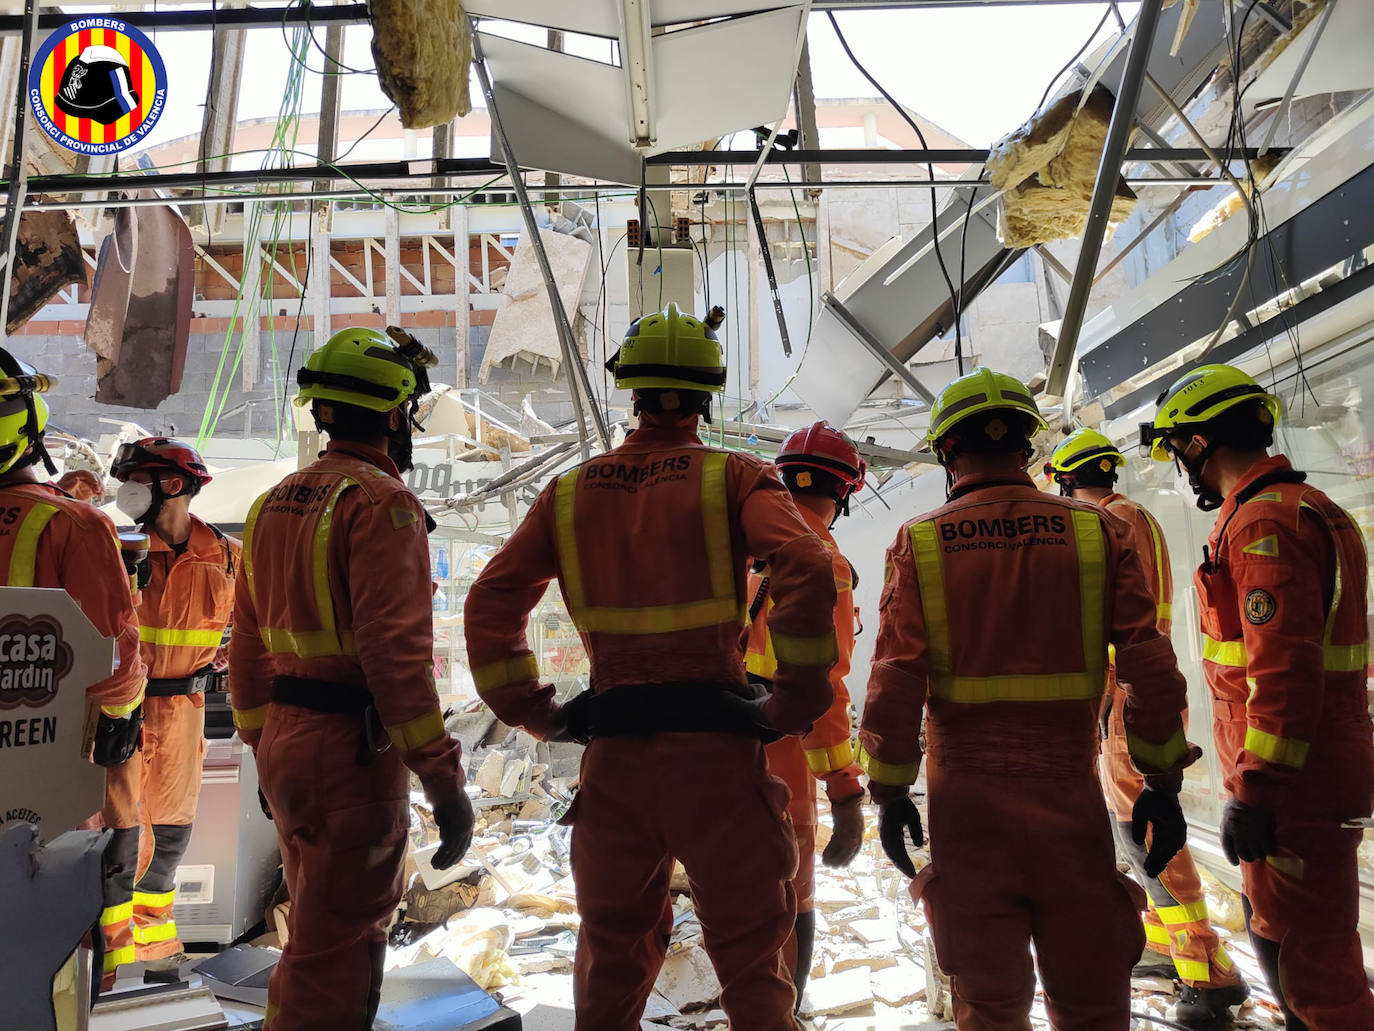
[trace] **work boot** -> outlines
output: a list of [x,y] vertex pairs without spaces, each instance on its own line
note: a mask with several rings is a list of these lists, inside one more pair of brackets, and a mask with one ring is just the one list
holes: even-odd
[[1171,980],[1178,978],[1175,965],[1170,957],[1154,951],[1146,947],[1132,969],[1131,977],[1135,979],[1156,978]]
[[1248,987],[1243,983],[1235,985],[1211,988],[1198,988],[1184,984],[1179,987],[1178,999],[1171,1019],[1187,1027],[1201,1029],[1212,1028],[1230,1017],[1230,1007],[1241,1004],[1249,997]]

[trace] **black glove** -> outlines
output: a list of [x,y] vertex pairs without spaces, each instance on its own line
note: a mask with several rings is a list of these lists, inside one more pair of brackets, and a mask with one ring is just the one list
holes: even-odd
[[1243,862],[1261,861],[1277,853],[1278,849],[1274,814],[1271,810],[1253,807],[1232,799],[1225,807],[1221,822],[1221,841],[1224,853],[1232,866]]
[[436,805],[433,810],[433,817],[439,829],[441,844],[431,859],[431,864],[436,871],[446,869],[456,864],[468,850],[472,840],[475,818],[473,807],[465,792],[461,791],[456,799]]
[[257,790],[257,795],[260,807],[264,815],[270,822],[274,819],[268,802],[261,788],[259,786]]
[[127,716],[120,718],[110,717],[102,711],[99,715],[94,740],[92,762],[103,767],[116,766],[126,761],[141,747],[143,716],[143,709],[141,704]]
[[765,715],[764,708],[771,695],[764,692],[763,697],[747,698],[730,691],[724,691],[721,696],[727,710],[739,718],[746,727],[755,733],[765,745],[781,740],[785,735],[771,724]]
[[909,796],[885,803],[880,808],[879,827],[880,841],[885,854],[900,871],[910,878],[915,878],[916,871],[910,857],[905,835],[909,834],[913,847],[920,849],[924,844],[924,834],[920,814],[913,800]]
[[547,739],[552,742],[575,742],[587,745],[591,739],[591,710],[595,692],[589,688],[560,705],[557,710],[555,726]]
[[1144,871],[1149,878],[1157,878],[1169,862],[1187,844],[1187,824],[1179,802],[1178,793],[1146,786],[1141,792],[1134,805],[1132,813],[1132,838],[1138,846],[1145,846],[1148,827],[1152,833],[1150,849],[1144,860]]
[[151,558],[147,558],[136,564],[134,572],[137,578],[136,583],[137,589],[141,591],[147,587],[151,581],[152,575]]

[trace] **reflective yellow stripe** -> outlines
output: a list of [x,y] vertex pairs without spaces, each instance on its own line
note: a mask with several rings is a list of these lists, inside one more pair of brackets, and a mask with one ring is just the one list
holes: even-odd
[[1169,603],[1162,603],[1157,606],[1157,621],[1172,620],[1172,605]]
[[799,666],[831,666],[838,658],[836,634],[833,628],[825,634],[807,637],[802,637],[770,632],[770,636],[778,662]]
[[497,661],[471,671],[476,688],[481,693],[509,685],[521,683],[538,677],[539,673],[538,663],[533,653],[525,653],[516,657]]
[[149,893],[135,890],[133,897],[133,906],[151,909],[164,909],[173,905],[175,898],[175,889],[161,893]]
[[[342,477],[323,508],[315,527],[311,554],[313,598],[320,626],[319,630],[301,631],[288,628],[260,627],[260,636],[269,651],[276,654],[294,654],[302,658],[357,654],[351,631],[337,632],[336,623],[329,583],[329,536],[335,507],[341,494],[357,482],[349,477]],[[255,596],[255,589],[252,553],[252,540],[258,515],[267,495],[263,495],[254,504],[245,522],[243,542],[243,563],[251,595]]]
[[264,1031],[272,1031],[272,1025],[274,1021],[280,1014],[280,1007],[276,1004],[269,1001],[264,1011],[265,1015],[264,1020]]
[[17,533],[11,555],[7,585],[13,587],[32,587],[34,583],[37,547],[42,533],[47,524],[59,510],[56,506],[37,502],[28,512]]
[[112,718],[121,718],[131,713],[143,703],[145,695],[146,681],[139,689],[136,695],[131,699],[124,703],[105,705],[101,705],[101,711]]
[[134,928],[134,941],[138,944],[154,944],[174,939],[178,936],[175,920],[169,920],[164,923],[148,926]]
[[860,745],[857,757],[858,763],[872,781],[891,786],[907,786],[915,782],[919,771],[919,761],[905,764],[888,764],[874,758]]
[[170,628],[160,628],[140,625],[139,638],[141,642],[164,646],[185,646],[204,647],[211,646],[218,647],[223,636],[221,631],[211,630],[193,630]]
[[1166,907],[1160,907],[1156,911],[1161,921],[1168,926],[1176,926],[1189,923],[1200,922],[1205,922],[1208,917],[1207,905],[1204,899],[1195,902]]
[[100,924],[104,927],[121,924],[131,920],[133,915],[133,903],[131,901],[102,909],[99,919]]
[[1222,666],[1237,668],[1245,668],[1247,664],[1247,658],[1244,641],[1234,641],[1224,642],[1204,635],[1203,648],[1203,659]]
[[771,633],[765,632],[763,636],[764,646],[764,651],[760,653],[752,650],[747,650],[745,656],[745,666],[747,671],[766,680],[772,680],[776,674],[778,661],[773,648],[772,637]]
[[277,654],[293,654],[302,658],[343,655],[350,656],[356,654],[355,640],[351,632],[346,631],[341,635],[336,634],[333,628],[314,631],[293,631],[282,628],[260,627],[260,636],[268,651]]
[[1089,674],[1098,673],[1099,690],[1105,686],[1106,653],[1105,634],[1105,601],[1106,553],[1101,520],[1094,512],[1074,510],[1073,521],[1078,560],[1083,658],[1084,670]]
[[113,971],[119,966],[136,962],[136,949],[133,945],[105,951],[103,961],[103,973],[109,973]]
[[1188,745],[1185,733],[1181,726],[1168,741],[1162,744],[1152,743],[1127,731],[1126,741],[1129,754],[1134,759],[1140,760],[1149,767],[1161,771],[1169,770],[1188,754]]
[[1265,861],[1270,866],[1289,877],[1296,880],[1305,880],[1305,863],[1300,857],[1292,856],[1276,856],[1268,856]]
[[[1140,509],[1151,535],[1155,556],[1155,572],[1158,588],[1157,600],[1165,596],[1166,579],[1170,573],[1164,555],[1164,544],[1162,530],[1153,516],[1146,509]],[[1171,601],[1158,601],[1157,610],[1157,623],[1172,618],[1172,608]]]
[[664,606],[592,607],[587,605],[576,535],[576,495],[582,472],[582,466],[560,476],[555,489],[555,518],[560,577],[572,619],[581,632],[641,635],[675,632],[730,623],[745,624],[745,608],[736,593],[725,472],[728,454],[708,451],[702,465],[701,504],[705,550],[713,594],[710,598]]
[[1254,727],[1248,727],[1243,747],[1266,761],[1299,769],[1304,768],[1310,746],[1309,742],[1288,738],[1283,738],[1260,730]]
[[1180,978],[1186,981],[1210,981],[1211,970],[1208,962],[1200,960],[1187,959],[1174,955],[1173,961]]
[[728,495],[725,472],[728,455],[723,452],[707,452],[703,464],[701,490],[701,505],[708,566],[711,580],[713,598],[736,600],[736,588],[728,513]]
[[424,746],[447,734],[442,714],[437,707],[430,712],[400,724],[388,725],[385,729],[393,744],[402,751],[409,751]]
[[932,671],[946,676],[952,672],[949,630],[944,585],[943,569],[936,537],[936,529],[933,521],[923,521],[913,525],[909,532],[915,561]]
[[1212,958],[1217,967],[1224,972],[1230,971],[1233,967],[1233,963],[1224,947],[1219,944]]
[[1166,928],[1147,922],[1143,924],[1147,941],[1154,944],[1166,946],[1171,945],[1171,939],[1169,933]]
[[1105,678],[1103,673],[1011,675],[980,677],[959,677],[932,673],[930,679],[932,695],[954,702],[976,704],[995,702],[1032,702],[1095,699],[1105,688]]
[[[1323,649],[1324,670],[1331,672],[1352,672],[1366,669],[1368,665],[1369,644],[1365,641],[1350,645],[1324,644]],[[1234,668],[1246,668],[1248,661],[1244,640],[1223,642],[1204,635],[1203,658],[1218,665]]]
[[821,775],[842,769],[854,762],[854,752],[851,740],[846,740],[840,744],[826,748],[803,750],[810,771],[814,774]]
[[1365,670],[1369,664],[1369,645],[1368,640],[1350,645],[1338,645],[1328,644],[1324,646],[1324,667],[1327,672],[1352,672]]
[[235,728],[241,731],[253,731],[261,729],[265,724],[270,708],[269,703],[249,709],[232,709],[232,717]]
[[1084,655],[1088,673],[1034,674],[975,677],[953,675],[947,610],[945,602],[943,570],[934,521],[917,522],[909,531],[916,566],[931,666],[930,682],[932,695],[954,702],[974,704],[1001,701],[1059,701],[1097,698],[1105,687],[1106,646],[1104,640],[1105,549],[1100,520],[1091,512],[1074,512],[1075,539],[1078,547]]

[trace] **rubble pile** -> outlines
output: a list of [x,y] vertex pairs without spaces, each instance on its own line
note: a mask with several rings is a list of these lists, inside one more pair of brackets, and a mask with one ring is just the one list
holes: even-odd
[[[458,868],[435,872],[426,861],[438,844],[438,834],[420,794],[414,795],[411,855],[401,917],[392,931],[387,970],[445,957],[539,1028],[572,1028],[572,968],[579,924],[570,861],[571,828],[559,825],[576,788],[580,747],[546,744],[498,723],[489,713],[468,713],[450,723],[468,755],[469,789],[478,817],[472,849]],[[939,971],[923,911],[909,899],[906,880],[884,859],[877,838],[877,811],[869,806],[865,846],[848,869],[831,870],[818,863],[816,882],[816,938],[811,977],[802,1001],[803,1025],[820,1031],[928,1031],[953,1028],[948,979]],[[672,885],[675,917],[667,957],[643,1019],[642,1030],[727,1031],[719,984],[706,952],[684,870],[678,866]],[[1254,987],[1263,984],[1246,942],[1238,895],[1206,876],[1209,907],[1230,952]],[[1137,980],[1133,1009],[1143,1016],[1167,1017],[1176,990],[1169,980]],[[1261,986],[1256,988],[1233,1026],[1257,1031],[1276,1027],[1278,1011]],[[823,850],[830,836],[829,815],[822,803],[816,849]],[[1041,991],[1031,1017],[1034,1028],[1050,1028]]]

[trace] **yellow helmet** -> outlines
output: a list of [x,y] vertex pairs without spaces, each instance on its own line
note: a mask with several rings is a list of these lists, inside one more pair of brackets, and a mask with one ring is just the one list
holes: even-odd
[[1275,395],[1267,392],[1250,376],[1234,366],[1218,364],[1199,367],[1178,380],[1159,396],[1157,413],[1153,423],[1140,423],[1140,444],[1156,461],[1171,461],[1171,456],[1164,445],[1168,437],[1183,427],[1200,425],[1209,422],[1228,410],[1246,402],[1259,400],[1271,423],[1276,423],[1281,413],[1281,403]]
[[15,358],[6,350],[0,349],[0,401],[0,474],[9,471],[32,447],[53,475],[56,471],[43,445],[42,436],[49,419],[49,408],[40,393],[56,385],[57,379],[39,374],[30,365]]
[[993,410],[1014,410],[1027,417],[1026,436],[1030,437],[1049,428],[1034,399],[1025,385],[1011,376],[981,366],[954,380],[941,391],[932,407],[928,440],[934,445],[960,423],[976,414]]
[[633,389],[649,388],[694,390],[719,393],[725,391],[727,374],[723,352],[712,323],[681,312],[675,303],[669,303],[664,311],[651,313],[635,320],[627,330],[621,346],[605,365],[614,374],[616,388]]
[[[303,406],[314,400],[334,401],[380,412],[388,412],[429,389],[424,348],[411,336],[408,344],[394,345],[393,338],[377,329],[358,327],[335,332],[322,347],[310,354],[297,374],[299,392],[294,404]],[[400,337],[406,337],[403,331],[395,330]]]
[[1096,430],[1085,427],[1074,431],[1056,448],[1050,460],[1045,467],[1046,475],[1070,473],[1091,463],[1102,473],[1110,472],[1113,468],[1125,465],[1125,457],[1110,439]]

